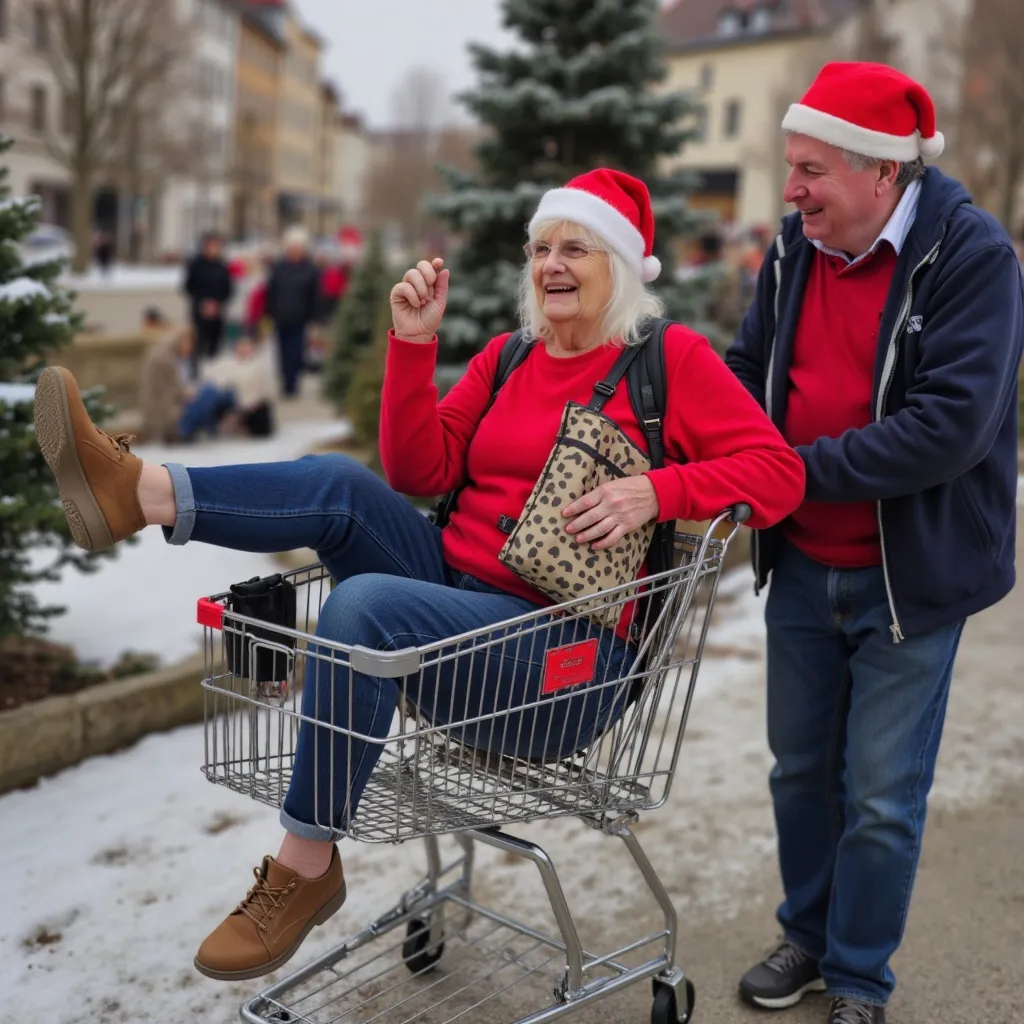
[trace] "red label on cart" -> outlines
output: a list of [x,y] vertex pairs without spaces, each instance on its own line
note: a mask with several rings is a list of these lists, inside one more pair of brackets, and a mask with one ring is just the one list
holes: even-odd
[[552,649],[546,653],[542,692],[546,694],[574,685],[591,682],[594,678],[598,647],[598,638],[593,638],[589,640]]

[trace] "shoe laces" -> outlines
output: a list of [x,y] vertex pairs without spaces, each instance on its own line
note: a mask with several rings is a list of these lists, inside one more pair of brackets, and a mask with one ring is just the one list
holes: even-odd
[[863,1001],[844,997],[838,997],[832,1000],[830,1009],[829,1024],[873,1024],[874,1018],[874,1006]]
[[121,433],[114,435],[109,434],[95,427],[97,433],[114,447],[120,453],[130,453],[130,443],[136,441],[136,435],[128,433]]
[[275,909],[281,909],[284,904],[284,897],[296,887],[293,881],[284,886],[270,886],[259,867],[254,867],[253,872],[257,883],[250,889],[245,898],[239,905],[237,910],[249,917],[261,931],[269,931],[266,921]]
[[763,962],[766,967],[779,973],[784,974],[808,960],[808,956],[796,946],[788,942],[784,942]]

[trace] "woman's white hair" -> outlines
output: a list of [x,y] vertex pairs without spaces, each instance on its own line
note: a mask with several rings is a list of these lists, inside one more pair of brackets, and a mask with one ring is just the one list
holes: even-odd
[[[593,247],[607,250],[610,265],[611,293],[603,311],[603,316],[595,344],[602,344],[611,340],[620,340],[628,345],[640,343],[640,326],[645,318],[662,316],[664,311],[663,301],[644,284],[623,258],[610,247],[606,240],[591,230],[570,221],[547,220],[536,223],[530,235],[531,241],[562,228],[566,237],[571,237]],[[531,261],[527,259],[521,275],[518,293],[518,312],[520,324],[530,336],[550,340],[553,334],[552,326],[543,314],[533,282]]]

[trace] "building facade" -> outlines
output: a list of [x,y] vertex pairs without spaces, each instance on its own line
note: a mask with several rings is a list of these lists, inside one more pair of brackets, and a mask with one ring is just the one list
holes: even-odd
[[319,133],[321,102],[319,67],[322,42],[314,32],[300,22],[296,13],[289,6],[277,9],[285,46],[282,74],[277,140],[277,216],[280,227],[296,223],[304,224],[311,231],[315,231],[318,211]]
[[343,223],[362,226],[366,223],[366,197],[368,176],[374,163],[376,150],[373,135],[367,131],[360,118],[354,114],[341,114],[335,142],[336,152],[334,166],[334,181],[333,192],[339,202],[339,213]]
[[3,158],[9,172],[9,185],[16,196],[38,195],[42,202],[41,221],[70,228],[70,176],[66,167],[53,156],[48,141],[66,142],[68,108],[48,61],[47,53],[52,41],[45,8],[24,0],[0,0],[0,132],[15,141]]
[[236,82],[236,107],[231,226],[232,237],[239,240],[268,240],[277,234],[277,140],[284,43],[271,21],[260,16],[257,11],[249,9],[243,12],[240,28]]
[[699,172],[701,184],[689,200],[693,208],[714,210],[723,221],[747,226],[774,223],[785,210],[781,195],[786,173],[780,124],[788,104],[797,100],[821,63],[830,36],[848,8],[841,0],[829,4],[818,0],[763,0],[753,3],[740,0],[679,0],[662,14],[662,25],[667,44],[668,75],[661,88],[690,92],[696,106],[691,124],[694,134],[679,156],[667,162],[673,167]]
[[177,99],[178,112],[195,157],[190,173],[170,176],[160,191],[154,248],[158,256],[167,257],[193,251],[204,231],[228,232],[232,198],[231,181],[234,157],[234,140],[236,121],[236,69],[240,36],[241,8],[230,0],[179,0],[182,15],[193,32],[195,54],[192,70],[195,76],[193,93]]

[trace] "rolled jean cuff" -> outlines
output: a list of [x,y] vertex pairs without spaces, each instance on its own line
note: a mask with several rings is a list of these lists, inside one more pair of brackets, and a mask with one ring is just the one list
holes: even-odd
[[175,495],[176,521],[173,527],[162,527],[165,539],[169,544],[181,546],[187,543],[191,537],[196,517],[195,499],[192,484],[186,468],[179,464],[164,464],[170,476]]
[[301,838],[311,840],[336,842],[346,836],[346,832],[301,821],[291,816],[282,808],[279,815],[280,824],[288,832]]

